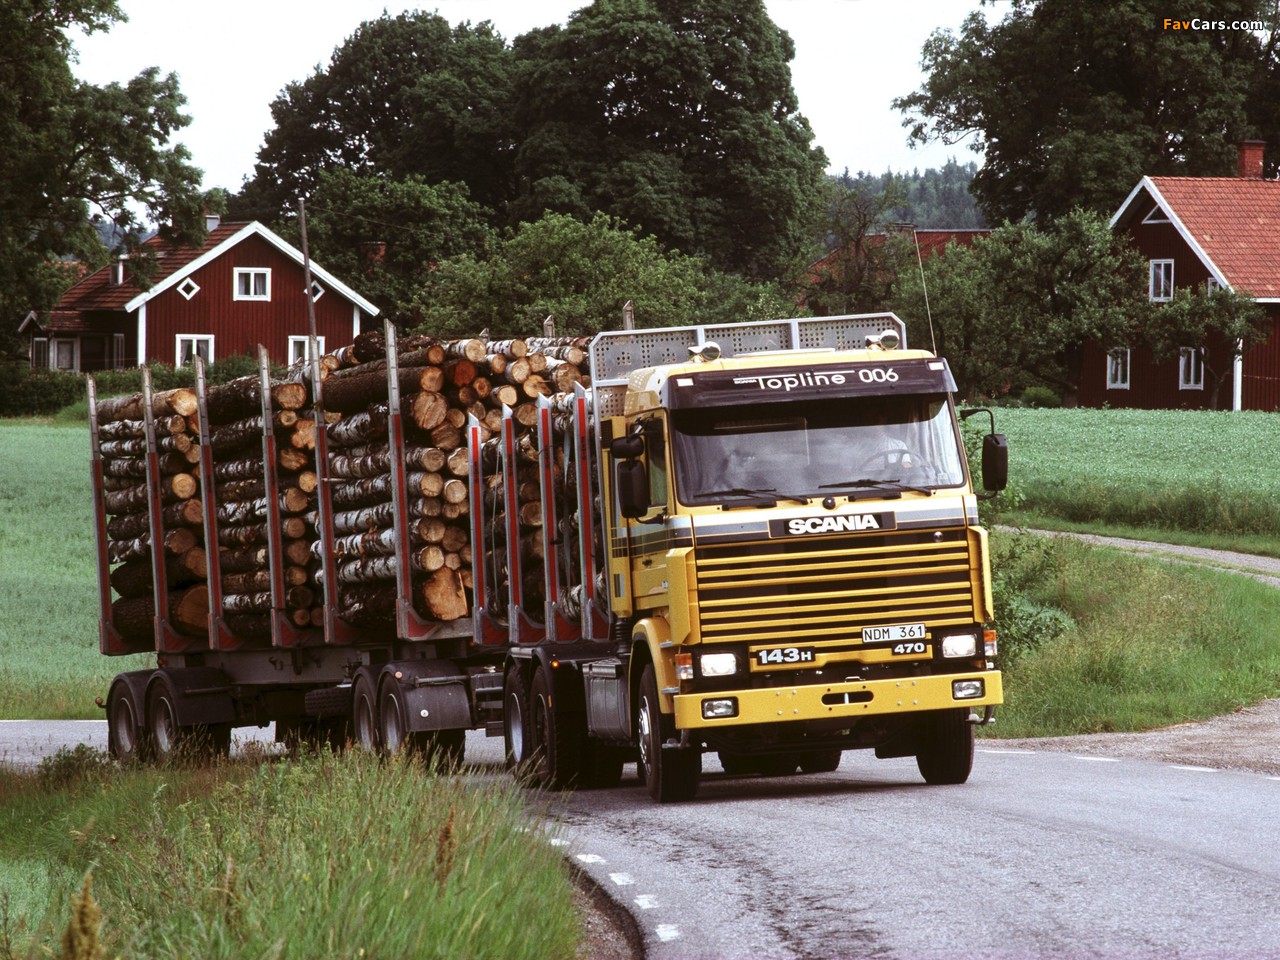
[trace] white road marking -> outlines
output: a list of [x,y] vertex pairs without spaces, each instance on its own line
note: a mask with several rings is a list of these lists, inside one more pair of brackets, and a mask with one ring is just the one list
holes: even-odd
[[634,898],[633,902],[642,910],[656,909],[658,906],[657,898],[652,895],[641,895]]
[[1195,772],[1199,772],[1214,773],[1219,772],[1217,768],[1213,768],[1201,766],[1181,765],[1172,765],[1173,769]]
[[1114,763],[1120,762],[1119,758],[1092,756],[1077,756],[1073,755],[1073,759],[1089,762]]
[[617,886],[635,885],[635,878],[631,875],[627,873],[611,873],[610,878]]
[[576,857],[580,862],[590,864],[606,862],[604,858],[598,855],[592,854],[580,854]]
[[566,840],[561,838],[551,838],[550,843],[553,847],[563,847],[568,845],[570,843]]
[[981,748],[977,751],[980,753],[998,755],[1035,755],[1038,751],[1013,749],[999,749]]
[[655,933],[659,940],[663,942],[669,942],[680,937],[678,926],[667,924],[661,924],[656,927]]

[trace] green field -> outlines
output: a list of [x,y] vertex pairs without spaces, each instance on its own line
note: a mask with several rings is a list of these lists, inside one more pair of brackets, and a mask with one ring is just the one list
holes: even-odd
[[29,421],[0,421],[0,718],[101,718],[93,697],[105,695],[111,676],[146,662],[140,657],[106,658],[97,651],[98,594],[93,542],[88,430],[82,426],[55,426]]
[[1149,539],[1188,540],[1280,556],[1280,414],[1171,411],[1000,408],[995,411],[997,429],[1009,439],[1011,490],[998,509],[1001,517],[1034,525],[1045,521],[1055,526],[1079,526],[1125,536],[1147,530]]

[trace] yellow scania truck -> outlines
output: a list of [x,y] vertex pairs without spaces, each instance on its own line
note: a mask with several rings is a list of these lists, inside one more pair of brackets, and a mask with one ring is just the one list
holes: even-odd
[[461,760],[468,729],[501,738],[516,774],[552,787],[616,785],[630,761],[657,802],[692,799],[708,752],[731,774],[776,776],[835,770],[847,749],[915,759],[928,783],[963,783],[972,768],[974,732],[1000,702],[987,534],[978,522],[978,501],[1005,486],[1008,450],[992,424],[983,441],[981,493],[970,475],[947,361],[906,346],[903,324],[890,314],[603,332],[590,340],[588,375],[515,404],[513,377],[487,343],[468,361],[461,343],[401,349],[390,324],[376,358],[323,378],[313,349],[312,373],[273,380],[263,352],[258,377],[206,389],[198,364],[195,391],[173,391],[99,403],[89,383],[102,653],[154,653],[156,666],[117,674],[105,699],[111,754],[123,760],[162,759],[182,749],[228,750],[233,727],[274,723],[280,739],[316,738],[380,751],[421,750]]

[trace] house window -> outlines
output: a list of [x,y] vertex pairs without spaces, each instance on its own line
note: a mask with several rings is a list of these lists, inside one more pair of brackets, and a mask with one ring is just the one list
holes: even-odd
[[1179,388],[1185,390],[1202,390],[1204,386],[1204,373],[1203,350],[1199,348],[1185,348],[1180,349],[1179,364]]
[[1149,297],[1151,301],[1160,302],[1172,300],[1173,294],[1174,260],[1151,260],[1150,265],[1150,274]]
[[318,282],[313,280],[310,288],[313,302],[317,301],[325,294],[325,289]]
[[[289,364],[292,365],[305,359],[310,360],[308,353],[309,336],[288,336],[288,350]],[[316,341],[320,356],[325,353],[325,337],[317,336]]]
[[46,369],[50,366],[50,359],[49,342],[47,338],[39,337],[32,339],[31,346],[31,368]]
[[190,301],[201,288],[189,277],[182,281],[176,288],[178,293],[185,299]]
[[52,339],[51,344],[51,366],[56,369],[67,371],[78,371],[78,342],[74,339]]
[[126,338],[124,333],[114,333],[112,339],[112,347],[111,364],[115,369],[120,369],[125,366],[126,346]]
[[1145,223],[1171,223],[1168,217],[1161,208],[1157,205],[1150,211],[1143,221]]
[[1107,389],[1126,390],[1130,388],[1130,350],[1126,348],[1111,350],[1107,357]]
[[234,273],[234,300],[253,300],[270,301],[271,272],[269,268],[235,268]]
[[1206,282],[1206,292],[1210,295],[1217,291],[1224,289],[1222,285],[1215,277],[1209,277]]
[[176,340],[176,357],[175,366],[184,367],[192,364],[194,357],[199,356],[207,363],[212,363],[214,359],[214,337],[210,335],[177,335]]

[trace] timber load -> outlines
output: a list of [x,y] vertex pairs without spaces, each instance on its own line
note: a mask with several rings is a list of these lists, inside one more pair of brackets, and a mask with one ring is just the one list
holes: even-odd
[[[586,338],[490,339],[483,337],[442,340],[420,335],[398,337],[390,357],[385,334],[370,331],[313,364],[295,366],[277,378],[264,372],[219,385],[153,393],[148,408],[142,395],[95,402],[96,498],[105,536],[99,563],[112,597],[108,621],[126,645],[105,651],[166,650],[163,630],[172,630],[169,649],[307,643],[308,631],[327,633],[326,613],[354,631],[387,630],[406,600],[422,622],[453,622],[474,615],[477,571],[483,569],[489,597],[507,595],[516,565],[525,607],[543,604],[544,523],[536,426],[542,397],[555,409],[567,406],[577,385],[588,386]],[[562,418],[555,417],[554,491],[562,534],[571,530],[572,477],[565,479]],[[484,499],[482,527],[472,523],[476,491]],[[471,480],[474,463],[483,463],[483,482]],[[152,556],[152,538],[160,544],[161,557]],[[508,455],[500,453],[504,435],[510,440]]]

